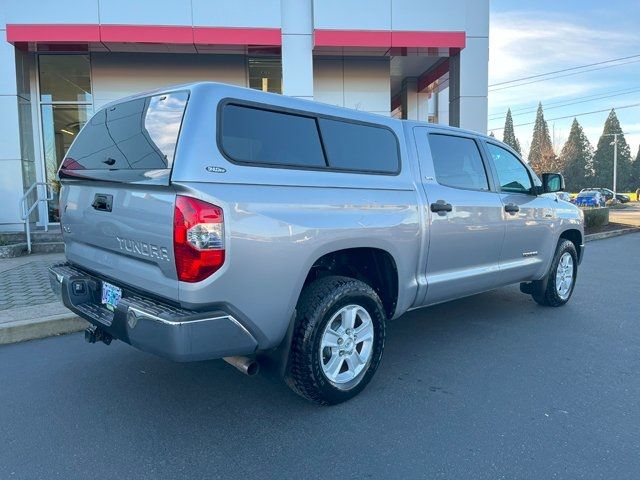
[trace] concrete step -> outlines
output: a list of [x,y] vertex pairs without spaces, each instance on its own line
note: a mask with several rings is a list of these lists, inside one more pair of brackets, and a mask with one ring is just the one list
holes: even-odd
[[38,242],[36,243],[32,243],[32,253],[63,253],[65,250],[63,242]]
[[[31,237],[32,243],[53,242],[63,242],[62,234],[58,228],[53,228],[48,231],[38,230],[31,232]],[[0,243],[19,243],[26,242],[26,236],[24,232],[8,232],[6,233],[0,233]]]

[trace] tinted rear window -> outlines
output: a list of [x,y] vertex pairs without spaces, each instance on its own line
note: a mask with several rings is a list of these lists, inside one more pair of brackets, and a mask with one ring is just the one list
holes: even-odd
[[225,153],[235,161],[261,164],[312,167],[322,167],[326,165],[317,129],[315,118],[229,104],[223,107],[221,146]]
[[62,165],[62,170],[103,170],[107,169],[128,170],[142,170],[171,168],[182,121],[188,98],[188,92],[177,92],[123,102],[97,112],[82,130],[69,151]]
[[391,173],[396,173],[399,169],[398,149],[395,135],[385,128],[320,118],[319,125],[327,154],[329,166],[333,168]]

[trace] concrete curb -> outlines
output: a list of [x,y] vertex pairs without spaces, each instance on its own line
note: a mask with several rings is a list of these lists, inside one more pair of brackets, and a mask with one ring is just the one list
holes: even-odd
[[65,314],[52,315],[36,319],[22,320],[13,321],[0,324],[0,345],[13,343],[59,335],[78,332],[86,329],[89,323],[72,313],[63,313]]
[[621,229],[591,234],[585,236],[585,242],[589,242],[618,236],[626,234],[640,232],[640,227],[631,227],[629,228]]

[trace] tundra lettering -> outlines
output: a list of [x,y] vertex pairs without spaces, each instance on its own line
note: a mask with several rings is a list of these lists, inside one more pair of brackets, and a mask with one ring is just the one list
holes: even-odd
[[136,240],[123,238],[116,236],[117,242],[118,240],[120,250],[122,250],[144,256],[166,261],[170,261],[170,259],[167,248]]
[[[50,268],[51,285],[67,307],[92,324],[84,336],[90,342],[120,340],[140,349],[182,362],[221,358],[249,376],[268,363],[298,395],[321,405],[337,404],[354,397],[371,381],[382,359],[387,325],[408,311],[513,284],[543,307],[559,307],[571,300],[584,250],[583,218],[578,207],[557,198],[565,183],[557,172],[538,176],[512,148],[486,135],[447,126],[391,118],[234,86],[205,82],[162,89],[112,102],[97,112],[75,138],[59,170],[66,261]],[[91,206],[97,195],[112,199],[109,210]],[[522,308],[530,309],[524,296]]]

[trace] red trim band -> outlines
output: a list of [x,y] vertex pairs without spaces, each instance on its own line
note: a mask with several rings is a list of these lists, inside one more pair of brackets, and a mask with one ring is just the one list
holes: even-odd
[[175,26],[158,26],[100,25],[100,40],[105,43],[148,43],[193,44],[193,30],[191,27]]
[[7,41],[12,44],[22,42],[100,42],[100,30],[99,25],[79,25],[75,24],[63,25],[55,25],[35,24],[23,25],[7,24],[6,31]]
[[194,43],[198,45],[261,45],[280,46],[282,42],[281,39],[281,29],[277,28],[243,28],[221,27],[194,27],[193,30]]
[[388,48],[395,47],[420,48],[464,48],[466,44],[466,32],[432,32],[410,31],[382,31],[360,30],[334,30],[316,29],[314,33],[314,45],[325,47],[369,47],[373,48],[380,47]]
[[113,43],[146,43],[169,44],[224,45],[258,45],[281,46],[281,30],[277,28],[239,28],[217,27],[165,26],[123,25],[58,25],[8,24],[6,33],[8,42],[13,44],[24,42],[59,43],[90,43],[94,42]]

